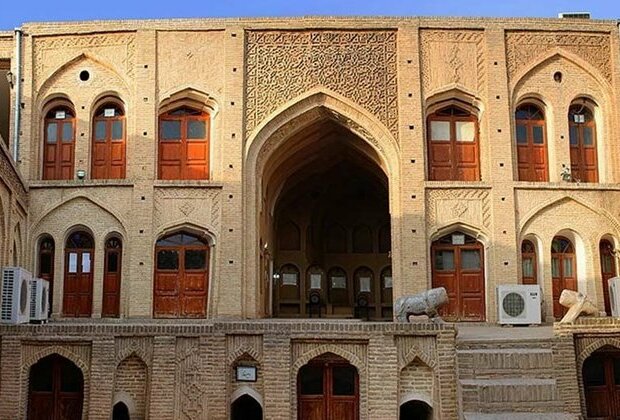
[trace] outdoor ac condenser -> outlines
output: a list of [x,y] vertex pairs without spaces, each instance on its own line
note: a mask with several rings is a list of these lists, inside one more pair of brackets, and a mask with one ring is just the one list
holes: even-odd
[[49,302],[49,281],[39,278],[32,278],[31,283],[30,318],[30,322],[47,322],[48,318]]
[[500,324],[541,324],[541,291],[539,285],[501,285],[497,287],[498,316]]
[[2,298],[0,304],[0,322],[14,324],[25,323],[29,322],[30,292],[30,287],[31,273],[24,269],[19,267],[4,267],[2,270]]

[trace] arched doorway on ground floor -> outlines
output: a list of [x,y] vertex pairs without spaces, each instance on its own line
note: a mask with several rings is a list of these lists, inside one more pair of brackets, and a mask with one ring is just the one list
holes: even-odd
[[601,275],[603,286],[603,292],[605,312],[608,316],[612,316],[611,309],[611,305],[609,291],[608,280],[616,276],[616,255],[611,241],[607,239],[602,239],[599,244],[599,250],[601,269]]
[[28,412],[28,420],[81,420],[82,416],[84,381],[82,371],[72,362],[56,353],[41,359],[30,368],[29,379]]
[[553,314],[556,319],[562,318],[568,310],[559,303],[561,292],[565,289],[578,291],[577,282],[577,277],[576,256],[573,242],[569,239],[563,236],[555,236],[552,242],[551,251],[552,290],[553,300]]
[[433,416],[433,412],[432,408],[426,402],[417,400],[411,400],[401,404],[399,412],[399,420],[432,420]]
[[112,420],[130,420],[130,416],[128,406],[122,402],[118,402],[113,406]]
[[585,394],[587,414],[588,418],[595,418],[598,420],[614,420],[620,418],[620,349],[610,346],[605,346],[595,352],[585,360],[582,370],[583,385]]
[[251,396],[246,394],[241,396],[234,401],[231,406],[231,420],[263,420],[263,413],[262,408],[259,402]]
[[359,420],[359,379],[357,369],[345,359],[331,353],[326,353],[310,361],[299,370],[297,377],[297,384],[298,402],[297,407],[299,420]]

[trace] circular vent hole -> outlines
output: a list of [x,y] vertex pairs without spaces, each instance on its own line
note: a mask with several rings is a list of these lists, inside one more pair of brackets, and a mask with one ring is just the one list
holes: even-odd
[[512,317],[518,317],[523,314],[525,307],[525,302],[523,298],[520,294],[513,292],[506,294],[503,300],[502,304],[504,312],[508,315]]
[[555,82],[559,83],[563,82],[562,81],[563,76],[561,72],[557,71],[559,72],[555,72],[553,77]]
[[86,70],[84,70],[80,72],[79,76],[80,80],[84,82],[89,80],[90,78],[90,73]]

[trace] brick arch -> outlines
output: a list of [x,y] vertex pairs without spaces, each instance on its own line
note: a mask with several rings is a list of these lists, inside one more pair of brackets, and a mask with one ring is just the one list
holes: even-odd
[[160,227],[154,236],[154,244],[158,240],[166,236],[183,231],[194,234],[206,240],[209,246],[212,247],[216,244],[218,238],[217,231],[213,226],[204,223],[198,224],[186,221],[187,220],[177,220],[166,224]]
[[473,237],[480,242],[487,248],[490,244],[490,236],[485,229],[480,227],[463,222],[455,222],[435,228],[429,232],[430,242],[437,240],[446,235],[456,231],[460,231]]
[[583,381],[583,365],[587,359],[596,351],[607,345],[613,346],[620,349],[620,338],[608,337],[601,337],[594,342],[586,346],[576,357],[577,375],[577,384],[580,391],[579,395],[583,413],[586,411],[585,388]]
[[252,358],[255,362],[260,363],[262,362],[257,350],[253,348],[247,347],[249,348],[242,347],[237,349],[228,356],[228,364],[231,366],[235,364],[238,360],[245,356]]
[[172,110],[180,106],[186,105],[203,111],[209,114],[212,119],[216,115],[217,115],[220,108],[219,101],[212,95],[192,85],[185,85],[163,93],[158,109],[158,115]]
[[137,357],[146,367],[148,369],[150,369],[150,361],[143,349],[139,348],[128,348],[122,350],[117,354],[115,358],[115,362],[116,368],[122,363],[129,358],[133,356]]
[[417,359],[428,366],[431,369],[435,370],[437,365],[437,361],[432,358],[427,354],[414,346],[407,353],[403,358],[403,362],[399,364],[399,370],[406,368],[410,364]]

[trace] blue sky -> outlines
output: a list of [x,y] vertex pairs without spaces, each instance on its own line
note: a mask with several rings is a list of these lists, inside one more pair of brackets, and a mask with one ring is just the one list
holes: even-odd
[[555,17],[559,11],[587,10],[591,12],[594,18],[609,19],[620,19],[620,0],[414,0],[179,0],[152,0],[146,1],[120,0],[1,0],[0,17],[0,29],[12,29],[24,22],[76,20],[140,18],[197,17],[295,16],[306,15],[345,15],[466,16]]

